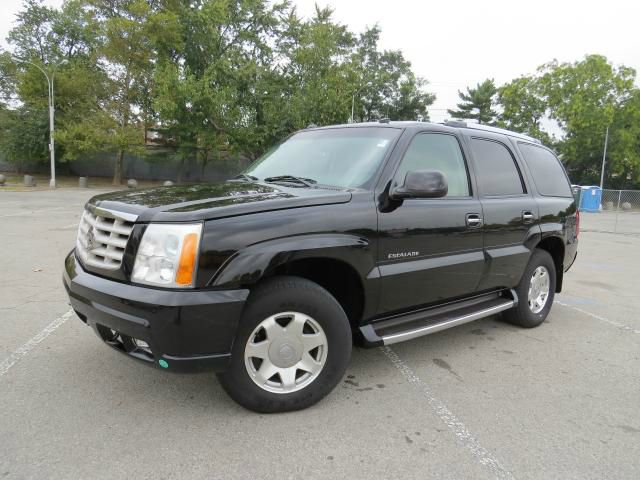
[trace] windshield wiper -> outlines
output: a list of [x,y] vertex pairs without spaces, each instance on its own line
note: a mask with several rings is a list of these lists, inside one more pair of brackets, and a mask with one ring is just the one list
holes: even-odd
[[253,182],[258,180],[258,178],[254,176],[246,174],[239,174],[228,181],[245,181],[249,182],[249,181]]
[[292,183],[296,183],[300,185],[307,187],[311,187],[318,182],[309,178],[299,177],[291,175],[282,175],[278,176],[267,177],[263,180],[266,182],[275,183],[279,182]]

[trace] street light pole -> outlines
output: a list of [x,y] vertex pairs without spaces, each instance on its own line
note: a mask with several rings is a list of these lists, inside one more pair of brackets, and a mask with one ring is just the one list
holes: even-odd
[[[55,121],[54,92],[54,81],[55,69],[51,74],[51,78],[43,68],[32,62],[14,57],[11,57],[16,61],[32,65],[42,72],[47,81],[48,87],[48,109],[49,117],[50,139],[49,143],[50,159],[50,188],[56,188],[55,161],[54,125]],[[65,59],[61,64],[66,63]]]
[[605,140],[603,156],[601,172],[600,187],[601,191],[603,188],[604,173],[605,169],[606,156],[608,141],[609,131],[609,127],[607,125]]

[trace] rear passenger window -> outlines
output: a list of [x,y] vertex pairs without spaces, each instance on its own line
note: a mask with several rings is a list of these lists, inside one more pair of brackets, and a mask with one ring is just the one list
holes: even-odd
[[446,134],[424,133],[414,137],[400,165],[395,177],[399,182],[403,181],[408,171],[423,170],[437,170],[442,172],[446,177],[448,184],[448,190],[447,197],[464,197],[469,196],[469,181],[465,161],[458,141],[454,136]]
[[471,139],[471,146],[476,162],[477,176],[480,187],[485,196],[494,196],[523,194],[524,190],[520,174],[513,157],[508,149],[502,144],[494,141],[475,138]]
[[563,168],[558,159],[551,152],[544,148],[530,144],[519,143],[519,147],[532,175],[533,179],[538,191],[541,195],[550,196],[571,197],[572,194],[570,186]]

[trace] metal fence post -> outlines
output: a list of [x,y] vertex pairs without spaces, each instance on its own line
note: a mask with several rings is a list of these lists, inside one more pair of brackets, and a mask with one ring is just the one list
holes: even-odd
[[617,204],[615,221],[614,232],[615,233],[617,233],[617,226],[619,213],[620,207],[621,196],[622,190],[619,190],[618,200]]

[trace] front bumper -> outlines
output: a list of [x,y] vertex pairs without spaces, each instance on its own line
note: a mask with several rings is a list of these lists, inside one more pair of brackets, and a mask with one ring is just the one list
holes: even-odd
[[[228,365],[235,335],[244,304],[249,294],[249,290],[184,290],[176,291],[137,286],[109,280],[84,271],[73,250],[66,258],[63,280],[72,307],[83,322],[91,326],[101,339],[110,346],[132,357],[154,366],[178,372],[223,371]],[[144,341],[149,347],[142,346],[133,339]]]

